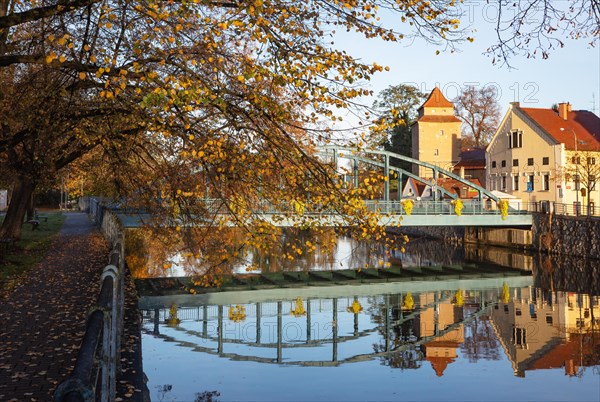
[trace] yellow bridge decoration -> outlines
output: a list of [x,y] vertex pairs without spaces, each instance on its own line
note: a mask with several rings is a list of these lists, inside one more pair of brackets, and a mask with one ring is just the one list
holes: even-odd
[[508,215],[509,205],[508,201],[506,200],[500,200],[498,204],[501,214],[502,220],[505,220]]
[[303,215],[305,210],[306,204],[300,201],[294,200],[293,199],[292,204],[294,209],[297,214],[301,216]]
[[463,201],[461,199],[458,199],[451,201],[451,203],[454,207],[454,211],[457,216],[461,216],[462,215],[462,211],[464,207]]
[[464,301],[463,292],[460,288],[456,291],[455,298],[455,302],[456,306],[461,307],[464,305]]
[[234,306],[230,306],[228,314],[230,320],[237,323],[238,322],[244,321],[246,318],[246,314],[245,307],[243,306],[238,305]]
[[177,307],[174,303],[170,306],[169,313],[169,317],[165,320],[167,325],[171,327],[176,327],[181,321],[177,316]]
[[402,308],[406,310],[413,310],[415,304],[411,293],[409,291],[405,297],[403,303]]
[[413,209],[413,205],[414,205],[413,201],[409,199],[406,199],[401,202],[403,208],[406,214],[407,215],[411,215]]
[[358,300],[355,299],[352,303],[347,309],[348,312],[350,313],[357,314],[363,311],[363,309],[361,305]]
[[504,282],[502,288],[502,299],[501,299],[503,303],[508,303],[510,300],[510,291],[508,286],[506,282]]
[[296,317],[300,317],[306,315],[306,312],[304,307],[302,298],[298,297],[295,302],[295,308],[290,311],[290,314]]

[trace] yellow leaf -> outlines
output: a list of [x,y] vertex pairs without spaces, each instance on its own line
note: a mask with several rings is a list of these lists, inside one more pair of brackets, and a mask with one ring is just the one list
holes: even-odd
[[86,73],[84,72],[80,72],[79,75],[79,79],[84,80],[86,77]]

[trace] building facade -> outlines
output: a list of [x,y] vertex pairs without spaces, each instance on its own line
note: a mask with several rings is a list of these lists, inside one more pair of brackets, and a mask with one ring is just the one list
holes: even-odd
[[[461,122],[454,114],[454,105],[445,98],[440,89],[436,87],[418,110],[418,120],[411,126],[412,142],[412,158],[432,164],[447,170],[452,171],[454,165],[459,161],[461,132]],[[413,173],[424,178],[433,177],[431,169],[414,166]]]
[[501,191],[518,197],[523,202],[549,201],[572,207],[574,212],[584,213],[589,207],[593,213],[599,207],[600,197],[600,185],[596,182],[600,176],[600,118],[589,111],[573,111],[569,103],[561,103],[555,108],[522,108],[518,102],[512,102],[499,127],[486,150],[486,179],[488,189]]

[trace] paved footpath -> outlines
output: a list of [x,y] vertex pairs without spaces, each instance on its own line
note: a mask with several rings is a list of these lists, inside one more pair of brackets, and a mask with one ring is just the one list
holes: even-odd
[[55,388],[72,370],[85,328],[88,308],[96,301],[99,290],[100,275],[108,260],[108,248],[104,239],[84,213],[68,213],[63,228],[52,244],[43,261],[35,267],[8,293],[0,296],[0,401],[51,401]]

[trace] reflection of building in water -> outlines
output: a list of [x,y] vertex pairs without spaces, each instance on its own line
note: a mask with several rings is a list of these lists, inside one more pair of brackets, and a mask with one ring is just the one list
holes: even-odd
[[465,251],[466,260],[480,261],[487,262],[510,268],[532,271],[533,267],[533,256],[529,253],[525,251],[519,250],[518,251],[513,248],[499,247],[487,246],[489,247],[482,247],[476,244],[465,243],[464,247]]
[[566,375],[577,375],[579,368],[600,364],[598,351],[600,347],[600,297],[564,292],[552,292],[530,287],[513,289],[508,302],[500,302],[491,313],[494,327],[506,354],[512,363],[515,375],[524,376],[526,370],[558,368],[563,367]]
[[431,292],[429,293],[423,293],[418,296],[419,305],[433,305],[420,313],[418,317],[414,320],[414,332],[419,339],[429,337],[433,337],[433,339],[422,344],[422,348],[426,360],[430,362],[432,367],[438,376],[442,376],[444,371],[449,364],[455,361],[457,357],[457,350],[464,340],[463,317],[463,308],[453,304],[451,298],[441,302],[437,301],[439,294]]

